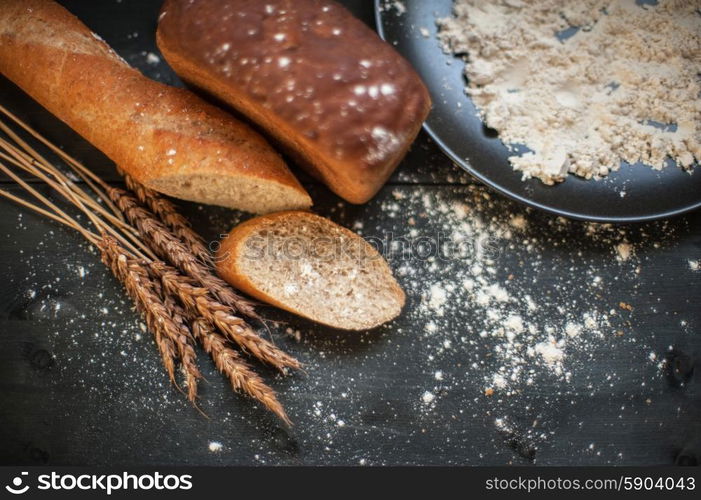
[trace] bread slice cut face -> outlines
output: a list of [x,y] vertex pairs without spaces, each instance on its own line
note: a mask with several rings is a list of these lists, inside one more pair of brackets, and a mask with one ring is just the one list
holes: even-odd
[[217,255],[217,269],[221,277],[237,288],[258,299],[327,326],[348,330],[369,330],[389,321],[399,315],[405,302],[405,295],[394,277],[388,264],[379,252],[361,237],[325,218],[305,211],[285,211],[254,218],[234,228],[223,241]]

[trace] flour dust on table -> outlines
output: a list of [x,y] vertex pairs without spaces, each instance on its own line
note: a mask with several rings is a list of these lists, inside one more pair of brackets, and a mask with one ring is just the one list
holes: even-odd
[[[213,418],[204,420],[168,383],[146,330],[89,245],[77,246],[72,234],[49,227],[39,232],[33,215],[18,213],[7,241],[23,241],[37,250],[17,256],[23,280],[12,285],[25,293],[27,317],[50,325],[45,350],[54,353],[52,384],[89,401],[94,420],[106,428],[126,418],[174,429],[185,419],[195,420],[201,447],[187,452],[225,463],[234,459],[247,463],[291,463],[290,449],[337,464],[427,463],[428,458],[414,458],[362,444],[369,436],[387,443],[407,442],[415,446],[432,433],[431,447],[458,451],[461,458],[444,461],[440,453],[431,454],[436,463],[544,462],[552,443],[564,435],[560,413],[583,397],[623,402],[616,414],[635,423],[640,401],[654,407],[665,384],[666,345],[653,344],[641,329],[652,315],[669,313],[647,294],[656,269],[648,265],[650,257],[674,247],[685,227],[684,220],[625,227],[582,223],[553,218],[490,194],[486,188],[468,184],[448,186],[402,185],[389,187],[361,213],[352,205],[331,200],[317,209],[369,239],[388,239],[383,249],[408,297],[407,309],[392,325],[366,334],[336,334],[286,314],[274,317],[288,323],[274,329],[276,342],[302,360],[308,375],[271,380],[298,425],[287,436],[261,411],[227,390],[225,381],[209,363],[203,363],[202,410]],[[571,447],[579,462],[624,463],[630,458],[590,434],[586,443]],[[197,227],[216,228],[235,226],[244,216],[224,209],[194,206],[190,214]],[[144,423],[136,423],[129,429],[149,446],[141,460],[160,461],[159,441]],[[683,338],[695,331],[693,316],[668,317]],[[487,430],[480,435],[462,435],[467,421]],[[685,273],[697,274],[686,260],[678,263]],[[57,410],[56,418],[72,421],[69,415]],[[617,391],[628,386],[630,402]],[[48,256],[57,264],[46,270]],[[95,460],[109,460],[114,451]],[[233,432],[245,428],[246,438]],[[485,458],[485,446],[495,451]],[[515,453],[503,444],[514,443]]]
[[[619,378],[632,375],[612,372],[602,377],[589,370],[594,361],[617,349],[636,351],[639,365],[630,370],[648,375],[641,379],[643,393],[650,377],[661,377],[665,367],[664,355],[639,342],[635,331],[636,295],[646,259],[638,257],[638,248],[643,251],[666,246],[675,240],[675,228],[663,222],[637,228],[569,221],[562,218],[549,218],[528,209],[515,208],[510,212],[502,212],[507,203],[492,196],[486,189],[474,185],[438,191],[422,187],[408,191],[396,189],[393,200],[383,203],[383,211],[406,224],[410,241],[441,242],[426,259],[406,260],[406,248],[388,248],[409,293],[420,299],[417,306],[407,311],[412,323],[423,328],[410,334],[417,336],[416,348],[425,354],[426,385],[417,389],[415,405],[428,421],[441,407],[441,400],[468,380],[482,380],[482,388],[473,398],[489,398],[494,426],[509,439],[518,434],[526,449],[521,452],[528,457],[556,430],[558,424],[543,418],[544,410],[532,407],[532,398],[546,387],[553,391],[551,403],[583,391],[591,395],[613,389]],[[613,295],[610,289],[627,290],[624,295]],[[426,233],[426,221],[431,221],[430,233]],[[584,273],[586,280],[571,279]],[[422,249],[412,248],[414,258]],[[523,421],[524,415],[532,415],[532,420]],[[596,256],[583,257],[593,250]],[[470,411],[468,405],[458,413]]]

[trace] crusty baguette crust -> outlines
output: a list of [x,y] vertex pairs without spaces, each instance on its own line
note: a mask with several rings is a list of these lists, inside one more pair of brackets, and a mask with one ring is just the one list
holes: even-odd
[[[131,176],[150,187],[164,191],[163,181],[174,178],[187,179],[189,175],[252,180],[263,189],[270,185],[290,196],[289,208],[308,208],[312,201],[279,156],[260,135],[244,124],[185,90],[168,86],[146,78],[126,63],[80,21],[61,6],[50,0],[0,0],[0,71],[37,101],[103,152]],[[193,188],[193,196],[180,192],[180,197],[205,202],[200,191],[195,196]],[[218,203],[238,208],[236,199],[228,203]]]
[[[267,226],[271,226],[282,221],[287,221],[291,224],[301,224],[305,218],[322,220],[329,225],[333,225],[335,230],[341,231],[350,238],[363,240],[357,234],[322,217],[306,211],[282,211],[252,218],[240,224],[231,230],[222,240],[219,248],[216,253],[216,270],[220,276],[234,287],[259,300],[295,314],[334,328],[347,329],[338,324],[324,323],[315,318],[311,311],[294,309],[285,303],[259,289],[251,280],[244,269],[240,268],[238,261],[245,249],[247,239],[255,232],[259,231]],[[390,284],[393,293],[403,308],[406,298],[405,293],[392,276],[388,265],[388,273],[391,280]],[[368,258],[383,258],[371,245],[367,244]]]
[[165,0],[157,33],[158,46],[168,62],[184,80],[205,90],[249,117],[277,141],[289,155],[343,198],[354,203],[364,203],[374,196],[396,167],[417,135],[430,107],[430,97],[423,83],[408,63],[388,44],[336,2],[324,0],[203,0]]

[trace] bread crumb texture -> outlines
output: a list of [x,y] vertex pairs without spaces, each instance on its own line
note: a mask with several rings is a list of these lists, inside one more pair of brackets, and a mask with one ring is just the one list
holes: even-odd
[[285,305],[288,310],[294,311],[321,323],[340,328],[358,330],[373,328],[396,317],[402,309],[404,297],[383,257],[364,240],[327,219],[304,212],[294,212],[282,217],[270,219],[262,218],[260,225],[248,235],[235,264],[239,271],[247,276],[257,289]]

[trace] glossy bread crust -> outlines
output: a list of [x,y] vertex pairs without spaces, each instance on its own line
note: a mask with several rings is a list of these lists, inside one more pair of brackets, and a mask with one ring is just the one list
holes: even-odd
[[[162,181],[199,176],[248,180],[264,189],[269,185],[299,201],[287,208],[305,208],[311,205],[310,198],[279,156],[257,132],[189,92],[153,81],[132,68],[84,24],[64,8],[51,0],[0,0],[0,72],[99,149],[131,176],[150,187],[164,192]],[[202,186],[191,186],[193,196],[188,196],[186,185],[184,198],[207,202],[194,195]],[[231,201],[227,206],[236,206],[236,199]]]
[[277,140],[290,155],[339,195],[351,202],[362,203],[370,199],[385,182],[412,143],[430,109],[429,94],[415,71],[391,46],[339,4],[329,0],[167,0],[162,8],[157,35],[159,48],[169,63],[183,79],[207,91],[250,118]]

